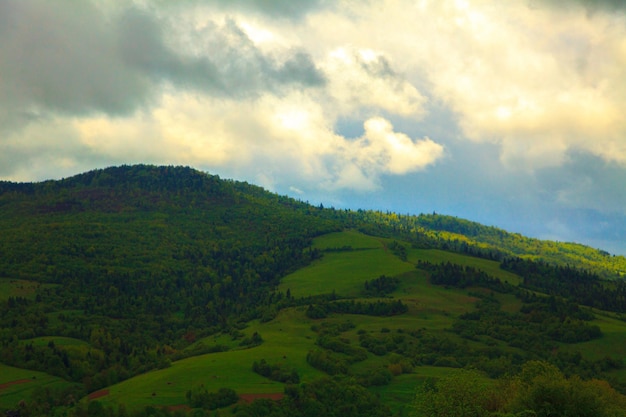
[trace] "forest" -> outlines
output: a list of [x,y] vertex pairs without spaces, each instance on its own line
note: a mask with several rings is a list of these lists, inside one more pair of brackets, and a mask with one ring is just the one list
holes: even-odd
[[[436,214],[404,215],[372,211],[326,208],[272,193],[248,183],[227,180],[186,167],[135,165],[99,169],[61,180],[36,183],[0,182],[0,375],[0,410],[22,416],[215,416],[377,416],[520,415],[626,416],[626,371],[620,336],[626,328],[625,258],[577,244],[540,241],[454,217]],[[230,366],[226,372],[240,383],[221,383],[214,362],[217,357]],[[280,399],[263,397],[248,401],[246,395],[264,386]],[[127,399],[123,396],[146,389],[145,396]],[[165,388],[155,388],[158,377],[167,382]],[[192,385],[187,378],[198,373]]]

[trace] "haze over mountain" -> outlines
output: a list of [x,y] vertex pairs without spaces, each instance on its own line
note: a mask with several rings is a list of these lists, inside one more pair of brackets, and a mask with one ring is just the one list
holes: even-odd
[[536,237],[578,242],[626,255],[626,186],[626,124],[622,110],[626,105],[626,15],[623,1],[578,1],[386,0],[377,2],[257,0],[164,2],[160,1],[52,3],[41,0],[5,0],[0,7],[0,179],[18,181],[58,179],[109,165],[144,163],[191,166],[226,177],[257,183],[278,193],[338,208],[380,209],[403,213],[437,212],[465,218]]

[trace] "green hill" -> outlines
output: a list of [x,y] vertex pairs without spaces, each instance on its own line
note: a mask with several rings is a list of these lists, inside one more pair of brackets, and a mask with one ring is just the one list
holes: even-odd
[[[620,404],[626,388],[623,342],[626,287],[622,278],[625,259],[580,245],[535,240],[446,215],[409,216],[371,211],[326,209],[270,193],[250,184],[223,179],[188,168],[135,165],[96,170],[63,180],[38,183],[0,183],[0,410],[19,409],[23,415],[212,415],[215,408],[226,415],[406,415],[412,413],[415,393],[435,401],[448,383],[467,383],[476,377],[463,369],[476,369],[485,392],[493,397],[486,413],[514,415],[526,407],[541,415],[540,406],[530,402],[534,388],[589,394],[604,401],[594,409]],[[508,403],[488,388],[508,384]],[[557,385],[545,389],[541,376],[550,374]],[[527,378],[528,390],[516,378]],[[522,376],[535,369],[532,379]]]

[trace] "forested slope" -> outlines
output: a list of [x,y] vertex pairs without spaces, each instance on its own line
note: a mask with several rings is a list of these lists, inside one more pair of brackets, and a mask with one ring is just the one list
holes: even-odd
[[[75,381],[89,377],[87,388],[94,389],[124,376],[162,365],[163,359],[154,355],[158,346],[178,344],[229,326],[234,322],[259,316],[262,306],[281,296],[271,292],[282,276],[318,256],[309,246],[311,237],[342,228],[339,222],[311,215],[311,207],[287,198],[279,197],[247,184],[228,181],[187,168],[140,166],[119,167],[94,171],[64,180],[32,184],[0,183],[0,278],[48,284],[33,300],[23,297],[12,297],[0,309],[0,341],[4,347],[1,360],[18,366],[29,365]],[[85,360],[90,351],[77,351],[74,358],[59,356],[52,365],[43,358],[33,361],[27,348],[11,341],[46,335],[60,335],[90,341],[104,357],[95,364]],[[47,312],[58,311],[52,318]]]
[[533,261],[539,261],[558,266],[572,266],[594,272],[605,278],[620,278],[626,274],[626,257],[622,256],[612,255],[606,251],[576,243],[552,241],[526,237],[518,233],[512,233],[496,227],[483,225],[479,223],[456,217],[438,214],[405,215],[387,212],[359,210],[351,214],[360,220],[363,230],[369,230],[375,234],[389,234],[390,230],[393,235],[413,239],[415,243],[492,259],[501,260],[508,257],[518,257]]
[[481,247],[488,250],[497,250],[509,256],[516,256],[531,260],[540,261],[562,266],[569,265],[589,270],[608,278],[623,277],[626,273],[626,258],[622,256],[614,256],[603,250],[571,242],[558,242],[525,237],[517,233],[511,233],[496,227],[482,225],[478,223],[450,216],[433,214],[429,215],[423,214],[417,217],[417,223],[426,230],[435,235],[438,239],[449,242],[448,247],[471,253],[471,247]]
[[[23,402],[22,415],[48,415],[52,409],[70,415],[128,415],[123,406],[135,406],[136,415],[172,415],[164,408],[140,410],[143,405],[179,405],[186,400],[194,415],[210,415],[213,406],[239,400],[232,388],[210,393],[207,387],[222,388],[219,377],[265,384],[264,378],[285,387],[281,404],[268,401],[227,409],[236,415],[367,415],[387,415],[409,409],[392,398],[393,389],[405,390],[400,402],[409,403],[418,386],[428,387],[428,372],[439,378],[462,366],[480,370],[484,378],[505,378],[508,373],[521,372],[528,361],[538,359],[557,367],[562,377],[609,378],[616,388],[626,391],[623,344],[626,287],[621,279],[626,259],[584,246],[536,240],[453,217],[437,215],[413,215],[317,207],[241,182],[226,180],[190,168],[135,165],[96,170],[62,180],[37,183],[0,182],[0,367],[0,408],[4,407],[3,382],[35,384]],[[112,390],[106,411],[99,401],[77,401],[87,395]],[[187,388],[174,387],[174,380],[189,385],[189,372],[204,382]],[[168,390],[171,400],[155,398],[157,390]],[[559,388],[566,389],[571,380],[562,378]],[[21,392],[12,387],[11,400]],[[221,368],[213,364],[219,354]],[[383,392],[382,400],[371,392]]]

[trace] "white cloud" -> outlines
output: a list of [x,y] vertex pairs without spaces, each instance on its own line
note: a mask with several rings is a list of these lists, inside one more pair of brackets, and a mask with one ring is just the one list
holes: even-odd
[[404,134],[394,132],[390,122],[382,118],[371,118],[364,123],[365,133],[364,137],[358,140],[357,160],[366,161],[386,173],[401,175],[420,170],[431,164],[443,155],[443,147],[428,138],[415,142]]
[[343,2],[339,13],[321,13],[310,18],[319,29],[312,38],[323,44],[346,44],[354,41],[356,50],[366,48],[383,51],[385,57],[395,63],[411,84],[425,86],[433,100],[444,103],[455,112],[466,138],[475,141],[495,143],[502,148],[501,159],[508,166],[532,169],[563,164],[569,150],[585,151],[626,165],[626,122],[622,115],[626,100],[626,15],[598,9],[591,13],[583,7],[560,8],[522,1],[497,2],[477,0],[460,2],[443,0],[418,2],[390,0],[383,5],[379,2],[361,3]]
[[[268,96],[254,100],[231,100],[186,93],[165,95],[158,106],[148,112],[139,112],[131,117],[112,119],[104,116],[74,119],[71,131],[59,136],[67,138],[71,134],[80,142],[80,146],[94,154],[106,155],[108,159],[125,162],[140,158],[145,162],[168,164],[185,164],[228,172],[236,177],[251,179],[268,188],[283,187],[336,190],[341,189],[372,190],[377,188],[381,175],[401,175],[422,170],[442,157],[443,147],[427,138],[416,141],[401,133],[394,131],[390,122],[382,118],[371,118],[364,123],[365,133],[358,139],[349,139],[335,133],[333,129],[334,119],[328,117],[322,104],[306,94],[294,92],[284,97]],[[41,130],[52,126],[41,124]]]

